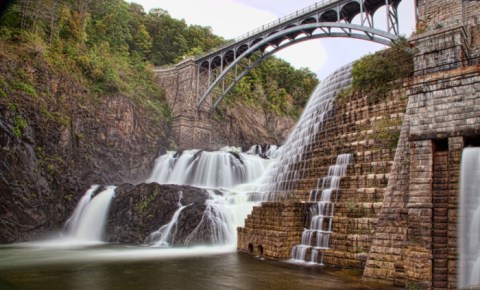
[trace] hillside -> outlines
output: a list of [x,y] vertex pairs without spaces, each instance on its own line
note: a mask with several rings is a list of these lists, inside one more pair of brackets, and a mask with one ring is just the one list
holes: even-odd
[[[183,20],[176,20],[160,8],[145,14],[141,6],[121,0],[108,1],[104,0],[93,1],[41,0],[39,1],[15,1],[0,19],[0,191],[2,202],[0,212],[0,243],[32,239],[50,229],[58,229],[69,215],[78,200],[91,184],[117,184],[144,180],[159,153],[176,148],[171,136],[171,111],[165,99],[165,92],[157,87],[151,67],[174,64],[188,56],[196,55],[222,44],[225,40],[212,34],[209,28],[186,24]],[[246,112],[269,121],[273,115],[286,120],[287,127],[293,125],[310,92],[318,81],[309,70],[296,70],[283,61],[273,58],[257,69],[239,85],[235,93],[242,106],[225,106],[227,114],[239,115]],[[233,121],[227,124],[234,135],[222,137],[227,141],[240,142],[245,146],[252,143],[276,142],[282,138],[270,138],[270,131],[275,126],[267,122],[250,122],[247,127],[254,132],[265,132],[265,135],[245,133]]]

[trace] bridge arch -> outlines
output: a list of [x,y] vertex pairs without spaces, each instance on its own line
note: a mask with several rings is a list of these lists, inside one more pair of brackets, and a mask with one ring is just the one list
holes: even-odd
[[[287,47],[307,40],[331,37],[346,37],[370,41],[389,46],[393,40],[398,39],[398,20],[397,9],[401,0],[330,0],[323,6],[310,10],[297,12],[282,22],[283,18],[273,24],[275,25],[263,27],[257,32],[240,39],[234,43],[212,54],[197,59],[198,64],[197,79],[197,109],[208,104],[210,112],[214,110],[225,96],[238,82],[245,75],[269,56]],[[387,9],[387,30],[375,28],[373,18],[376,12],[384,5]],[[358,15],[360,19],[360,24],[351,23]],[[211,101],[206,102],[208,97],[212,97]]]

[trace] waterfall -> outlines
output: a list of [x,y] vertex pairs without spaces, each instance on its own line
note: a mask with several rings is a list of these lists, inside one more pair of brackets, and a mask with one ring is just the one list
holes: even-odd
[[206,208],[202,217],[196,228],[194,230],[186,239],[186,245],[188,245],[193,239],[198,238],[211,241],[215,245],[219,245],[236,244],[236,225],[235,218],[224,197],[215,195],[210,189],[209,192],[210,198],[206,202]]
[[155,182],[161,184],[174,184],[189,185],[206,188],[232,188],[239,184],[251,182],[260,176],[271,162],[257,155],[228,151],[232,148],[226,148],[222,151],[210,152],[198,150],[187,150],[180,153],[174,152],[170,152],[157,158],[154,168],[146,183]]
[[91,200],[92,196],[97,190],[100,186],[98,185],[92,185],[86,192],[79,201],[72,215],[71,216],[66,222],[64,227],[68,233],[70,233],[78,226],[79,220],[84,211],[88,204]]
[[299,121],[286,141],[279,150],[278,155],[279,159],[263,178],[257,191],[262,193],[260,200],[281,200],[286,198],[285,193],[296,189],[297,182],[303,178],[303,172],[302,168],[305,169],[308,161],[304,154],[317,143],[318,134],[326,120],[332,115],[333,103],[335,97],[341,89],[351,85],[351,65],[347,65],[339,69],[324,80],[315,90],[310,98],[302,115]]
[[[216,152],[197,150],[187,150],[180,152],[169,152],[157,158],[153,169],[146,183],[189,185],[209,189],[221,190],[224,194],[218,195],[210,191],[210,198],[205,204],[206,209],[196,228],[188,237],[185,243],[205,239],[217,245],[236,243],[236,227],[242,226],[246,216],[257,202],[267,200],[280,200],[285,198],[285,193],[296,189],[297,181],[302,180],[306,164],[305,153],[312,149],[316,142],[323,124],[332,114],[334,98],[340,90],[351,83],[351,66],[347,65],[336,71],[320,84],[312,95],[299,121],[283,146],[254,145],[245,154],[235,147],[228,147]],[[68,224],[72,237],[84,240],[101,240],[110,200],[114,193],[114,189],[110,188],[90,200],[92,194],[85,194]],[[322,189],[320,197],[315,196],[321,191],[312,192],[312,201],[318,202],[316,212],[312,212],[313,216],[311,230],[306,230],[305,245],[313,241],[313,236],[316,232],[317,249],[328,247],[333,211],[333,205],[330,201],[341,175],[341,169],[334,168],[318,187]],[[175,213],[167,224],[159,225],[158,230],[150,234],[146,239],[151,244],[157,246],[171,246],[174,240],[178,220],[186,206],[179,203]],[[328,221],[330,226],[323,226]]]
[[480,285],[480,177],[480,148],[465,148],[463,151],[461,165],[460,187],[458,217],[458,242],[459,262],[457,287],[462,289]]
[[162,226],[156,231],[150,234],[147,239],[147,243],[152,246],[157,247],[168,247],[172,245],[174,241],[177,228],[177,222],[180,215],[183,210],[190,205],[181,205],[181,201],[183,197],[183,191],[179,191],[179,197],[178,208],[173,215],[169,223]]
[[[99,188],[95,188],[91,187],[80,201],[72,216],[69,220],[72,220],[69,224],[69,231],[67,237],[74,240],[88,242],[101,242],[108,215],[108,208],[109,210],[111,200],[115,193],[115,186],[110,186],[90,200],[87,195],[92,193]],[[88,204],[86,201],[88,198]]]
[[278,156],[278,152],[279,147],[275,145],[271,145],[267,144],[268,145],[252,145],[246,153],[251,154],[258,155],[264,158],[274,158]]
[[[308,254],[310,250],[310,262],[323,264],[323,255],[325,250],[329,249],[329,242],[332,231],[332,221],[334,214],[334,210],[336,199],[336,193],[339,187],[341,178],[345,175],[347,167],[352,161],[352,154],[340,154],[336,160],[336,164],[329,167],[327,176],[318,180],[317,188],[310,192],[310,201],[315,203],[309,208],[311,220],[309,228],[303,230],[301,244],[297,245],[293,247],[291,257],[293,261],[305,262],[308,258]],[[319,251],[322,254],[319,258]],[[334,195],[333,200],[331,195]]]
[[[189,185],[206,188],[210,198],[206,202],[206,208],[201,219],[196,227],[185,240],[186,246],[198,240],[207,241],[214,245],[236,245],[236,231],[238,226],[243,226],[245,217],[249,214],[255,203],[248,199],[251,190],[256,187],[253,183],[256,179],[264,174],[269,166],[275,162],[274,157],[277,151],[278,146],[268,146],[254,145],[246,153],[240,152],[237,148],[227,147],[215,152],[210,152],[198,150],[188,150],[181,152],[170,152],[157,158],[154,168],[146,182],[154,182],[162,184],[170,184]],[[163,237],[168,236],[162,233],[174,227],[174,217],[169,224],[163,226],[155,233]],[[210,189],[215,189],[222,192],[221,196]],[[180,214],[184,207],[179,207],[176,213]],[[154,245],[161,246],[156,243]]]

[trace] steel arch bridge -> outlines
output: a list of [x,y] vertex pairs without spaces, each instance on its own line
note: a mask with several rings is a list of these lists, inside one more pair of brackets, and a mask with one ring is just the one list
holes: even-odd
[[[297,43],[313,39],[332,37],[346,37],[366,40],[388,45],[399,37],[397,8],[401,0],[325,0],[293,13],[241,36],[225,46],[195,59],[197,70],[197,109],[203,108],[212,112],[242,77],[268,57],[282,49]],[[387,30],[376,28],[374,22],[374,15],[383,6],[386,10]],[[360,15],[360,24],[353,24],[351,20]]]

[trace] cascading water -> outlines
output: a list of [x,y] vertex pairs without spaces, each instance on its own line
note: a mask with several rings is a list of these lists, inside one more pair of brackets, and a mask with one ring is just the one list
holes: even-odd
[[200,221],[194,231],[187,237],[186,242],[187,246],[191,240],[198,238],[202,239],[202,235],[209,235],[211,240],[215,245],[236,244],[236,227],[237,223],[234,216],[233,212],[224,198],[215,194],[209,190],[210,198],[211,199],[207,200],[206,209]]
[[[308,253],[310,250],[310,262],[323,264],[323,255],[325,250],[329,249],[329,242],[332,231],[332,222],[336,198],[336,192],[339,187],[341,177],[345,175],[347,167],[352,161],[352,154],[342,154],[337,157],[336,164],[329,167],[327,176],[318,180],[317,188],[310,192],[310,202],[316,202],[310,208],[310,228],[304,230],[302,234],[302,243],[293,247],[291,257],[293,261],[306,262]],[[332,195],[335,195],[335,197],[332,201]],[[320,251],[322,255],[319,257]]]
[[304,111],[299,121],[286,141],[279,150],[278,156],[278,160],[263,178],[257,191],[261,193],[259,200],[281,200],[286,198],[286,192],[296,189],[297,181],[303,178],[303,170],[294,170],[293,167],[300,168],[305,168],[308,161],[303,154],[317,142],[317,134],[327,119],[332,113],[334,99],[338,92],[351,84],[351,65],[346,65],[335,72],[325,79],[316,89],[310,98]]
[[[197,150],[190,150],[180,153],[170,152],[157,158],[155,166],[147,182],[154,182],[166,184],[191,185],[206,188],[210,198],[206,201],[204,214],[193,232],[186,238],[185,247],[192,241],[208,241],[215,245],[236,245],[236,227],[242,226],[245,218],[255,204],[247,199],[248,192],[253,186],[248,184],[263,174],[274,160],[264,156],[272,154],[277,150],[273,145],[260,155],[239,152],[239,149],[231,147],[215,152],[209,152]],[[80,200],[74,212],[67,222],[65,227],[68,229],[66,238],[70,240],[79,240],[85,242],[99,242],[102,236],[111,198],[114,194],[114,187],[110,187],[93,198],[92,195],[97,191],[99,186],[92,186]],[[159,226],[158,230],[151,233],[145,240],[148,245],[156,247],[170,247],[175,240],[178,220],[183,210],[190,205],[182,205],[182,193],[180,195],[177,209],[168,223]]]
[[69,220],[69,230],[66,237],[74,240],[88,242],[101,242],[108,215],[108,211],[111,200],[115,193],[115,186],[110,186],[101,192],[92,199],[90,199],[92,194],[98,189],[98,186],[92,186],[80,201],[72,216]]
[[157,158],[154,168],[150,176],[147,180],[146,183],[155,182],[161,184],[174,184],[189,185],[207,188],[232,188],[239,184],[251,182],[262,175],[271,161],[261,158],[257,155],[228,151],[232,148],[227,148],[224,150],[211,152],[196,150],[187,150],[181,153],[170,152]]
[[480,148],[465,148],[462,155],[459,205],[458,240],[459,262],[457,283],[458,289],[465,289],[474,286],[480,286],[480,177]]
[[[145,182],[150,183],[188,185],[209,189],[214,189],[223,194],[212,194],[206,204],[206,209],[202,218],[197,227],[189,236],[186,243],[191,240],[200,239],[202,235],[208,234],[210,239],[216,244],[232,244],[236,242],[236,227],[242,225],[246,216],[254,205],[263,200],[278,200],[283,198],[282,194],[289,190],[295,189],[295,182],[302,178],[303,171],[294,171],[292,166],[300,164],[305,168],[304,153],[315,144],[318,133],[326,119],[332,114],[333,103],[335,95],[343,88],[351,84],[350,72],[352,67],[348,65],[338,70],[330,76],[316,89],[293,132],[282,147],[270,146],[253,146],[248,153],[242,153],[238,149],[228,148],[214,152],[210,152],[198,150],[188,150],[181,152],[170,152],[157,158],[155,165],[150,176]],[[168,224],[159,225],[158,231],[153,232],[147,240],[150,244],[161,246],[171,245],[171,241],[175,238],[175,223],[185,209],[184,205],[179,205],[178,209]],[[88,239],[99,239],[103,230],[79,222],[74,228],[75,236]],[[102,197],[103,193],[95,197],[83,210],[83,205],[78,210],[81,220],[90,213],[89,206],[111,198]],[[107,216],[108,206],[104,206],[103,217]],[[276,157],[280,161],[272,161],[271,157]],[[97,224],[104,224],[99,222],[99,218],[95,218]],[[92,217],[88,217],[89,223],[93,222]],[[87,232],[91,232],[91,236],[87,237]]]
[[267,158],[274,158],[278,156],[278,151],[279,147],[275,145],[271,145],[267,144],[268,145],[255,145],[251,146],[247,152],[245,153],[258,155]]
[[180,190],[179,197],[178,208],[173,215],[169,223],[162,226],[156,231],[150,234],[147,239],[147,243],[152,246],[157,247],[168,247],[172,245],[175,238],[176,231],[177,227],[177,222],[180,215],[183,210],[190,205],[182,205],[181,201],[183,193]]
[[97,190],[100,186],[98,185],[92,185],[82,197],[79,201],[72,215],[67,221],[64,228],[66,229],[67,233],[70,233],[74,232],[75,227],[77,227],[79,220],[83,213],[85,209],[91,200],[93,195]]

